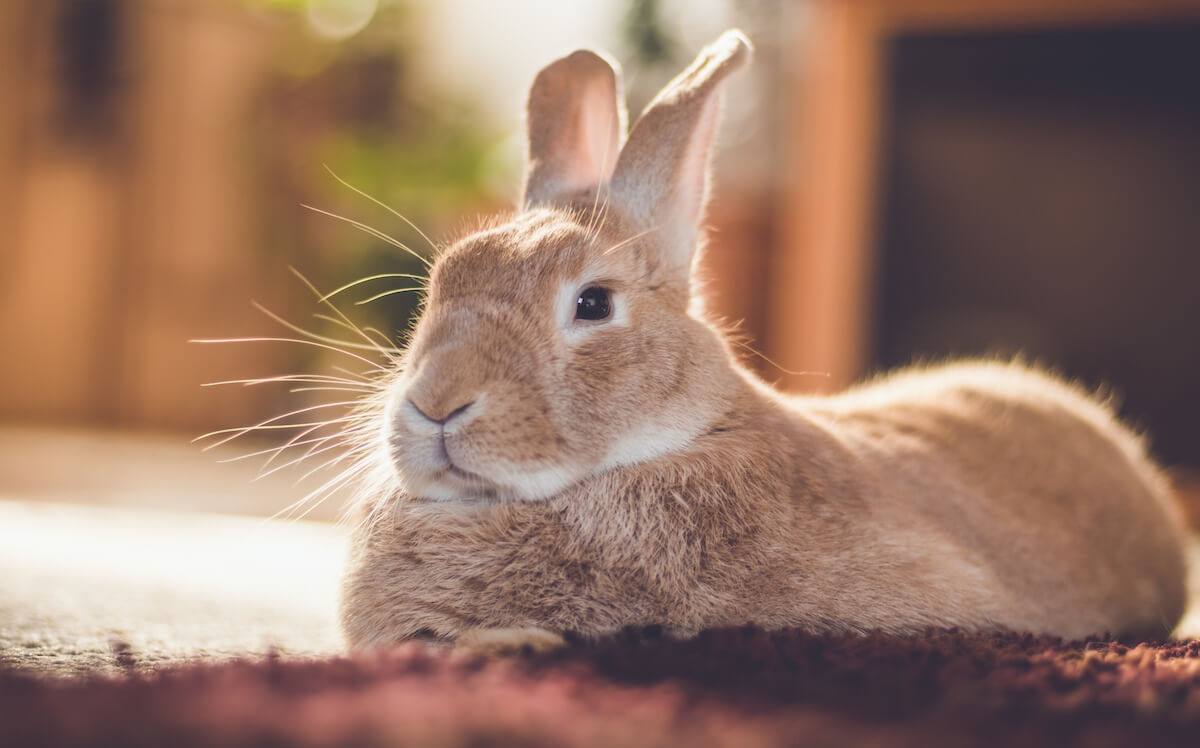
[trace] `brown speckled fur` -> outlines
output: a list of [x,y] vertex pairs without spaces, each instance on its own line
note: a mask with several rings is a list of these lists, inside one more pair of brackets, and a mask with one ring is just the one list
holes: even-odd
[[[1103,632],[1168,633],[1185,608],[1183,535],[1166,486],[1140,440],[1115,421],[1109,409],[1068,385],[1016,363],[973,362],[905,372],[831,398],[797,398],[775,392],[737,364],[725,337],[696,310],[690,274],[706,186],[705,168],[723,80],[750,57],[744,37],[730,32],[705,52],[649,106],[614,159],[611,149],[623,128],[617,73],[603,57],[580,51],[539,74],[530,98],[530,164],[524,209],[509,221],[467,237],[445,250],[432,271],[429,300],[380,416],[382,470],[361,504],[341,612],[351,646],[387,644],[420,635],[495,641],[504,630],[539,640],[564,631],[594,637],[631,625],[658,624],[674,636],[746,622],[773,629],[910,633],[932,626],[1030,631],[1073,638]],[[579,289],[592,283],[612,290],[617,311],[609,323],[582,325],[571,314]],[[444,445],[433,421],[447,422]]]

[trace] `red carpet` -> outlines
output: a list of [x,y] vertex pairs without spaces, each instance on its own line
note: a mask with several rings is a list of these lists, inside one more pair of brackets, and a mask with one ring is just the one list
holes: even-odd
[[135,746],[164,745],[669,745],[1044,745],[1048,746],[1197,745],[1200,741],[1200,641],[1137,644],[1098,640],[1072,644],[1029,636],[984,636],[935,631],[916,639],[839,637],[740,630],[712,631],[690,642],[661,641],[652,630],[628,633],[598,645],[574,647],[548,656],[491,662],[427,652],[415,646],[343,659],[251,662],[169,669],[153,675],[90,681],[47,681],[0,673],[0,745],[92,745]]

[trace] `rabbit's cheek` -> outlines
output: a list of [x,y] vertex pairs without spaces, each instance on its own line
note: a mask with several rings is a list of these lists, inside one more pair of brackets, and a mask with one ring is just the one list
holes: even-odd
[[486,413],[446,439],[446,450],[454,464],[497,485],[502,496],[517,500],[536,500],[551,496],[584,476],[590,457],[585,450],[572,450],[548,414],[549,406],[536,393],[513,389],[493,398]]

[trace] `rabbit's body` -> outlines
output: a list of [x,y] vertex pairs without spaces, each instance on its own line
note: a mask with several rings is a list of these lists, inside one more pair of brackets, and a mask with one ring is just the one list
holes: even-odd
[[1183,612],[1185,571],[1180,535],[1163,482],[1136,439],[1113,420],[1107,409],[1059,383],[1018,366],[989,363],[913,371],[838,397],[785,399],[746,381],[729,414],[682,452],[595,476],[546,501],[463,504],[402,500],[360,527],[346,599],[348,637],[359,644],[395,642],[423,631],[450,638],[474,628],[543,629],[598,635],[629,625],[661,624],[671,633],[686,635],[708,627],[753,623],[770,628],[914,632],[933,626],[1048,632],[1072,638],[1101,632],[1168,633]]
[[719,83],[750,55],[743,37],[729,33],[653,101],[625,141],[615,68],[594,53],[578,52],[541,71],[529,99],[529,162],[523,210],[510,220],[467,237],[442,253],[432,271],[428,302],[380,413],[381,469],[360,507],[341,615],[352,645],[384,644],[427,633],[447,640],[489,631],[601,634],[629,625],[660,625],[681,636],[709,627],[751,623],[770,628],[912,632],[931,626],[1024,630],[1073,637],[1108,631],[1166,634],[1180,618],[1184,596],[1183,535],[1164,482],[1139,443],[1104,407],[1068,386],[1017,364],[973,363],[906,372],[839,396],[797,398],[779,394],[737,364],[724,336],[695,309],[691,276]]

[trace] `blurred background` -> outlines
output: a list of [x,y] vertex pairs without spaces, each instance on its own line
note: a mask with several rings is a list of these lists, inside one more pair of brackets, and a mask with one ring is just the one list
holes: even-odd
[[[580,45],[609,49],[624,65],[631,115],[723,29],[738,25],[756,42],[756,65],[730,87],[709,216],[713,242],[703,260],[717,313],[738,324],[748,341],[747,364],[792,391],[832,391],[885,368],[960,355],[1018,353],[1120,395],[1124,416],[1143,430],[1184,491],[1195,493],[1200,437],[1200,3],[1177,0],[606,0],[489,3],[459,0],[4,0],[0,13],[0,496],[270,514],[297,498],[294,469],[252,485],[256,461],[216,462],[265,448],[254,439],[204,454],[188,440],[207,431],[256,423],[288,410],[346,398],[330,391],[289,392],[295,385],[201,387],[204,383],[305,372],[360,374],[366,363],[319,347],[282,343],[200,344],[190,339],[296,336],[253,304],[319,335],[348,338],[291,266],[324,294],[365,275],[424,272],[422,262],[349,222],[365,224],[428,256],[432,246],[420,232],[343,182],[401,213],[437,244],[451,240],[478,216],[513,206],[520,181],[522,107],[537,68]],[[334,298],[355,323],[395,337],[409,325],[418,292],[373,296],[416,283],[392,277],[360,285]]]

